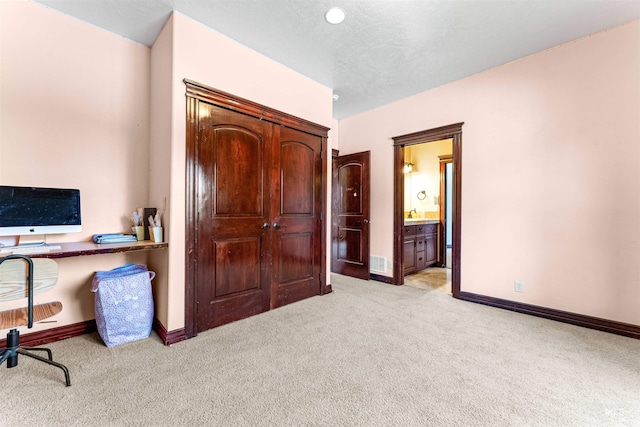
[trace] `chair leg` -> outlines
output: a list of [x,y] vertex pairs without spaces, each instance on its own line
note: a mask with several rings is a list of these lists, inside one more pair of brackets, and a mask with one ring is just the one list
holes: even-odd
[[6,342],[7,348],[3,351],[3,355],[0,363],[4,363],[5,359],[7,362],[7,368],[11,368],[17,366],[18,362],[18,358],[16,350],[19,346],[20,337],[18,329],[11,329],[7,334]]
[[[0,351],[0,365],[6,361],[7,361],[7,368],[11,368],[18,365],[18,353],[38,360],[59,368],[63,370],[67,387],[71,385],[69,372],[66,366],[53,361],[51,349],[45,348],[20,347],[19,342],[19,333],[16,329],[12,329],[7,335],[7,348]],[[48,359],[35,354],[30,353],[29,351],[43,351],[47,353]]]
[[31,351],[42,351],[47,352],[49,361],[53,361],[52,353],[50,349],[46,348],[36,347],[25,347],[21,346],[20,348],[24,350]]
[[[66,385],[67,387],[71,385],[70,379],[70,375],[67,367],[59,363],[53,361],[31,353],[27,351],[23,348],[17,348],[16,352],[23,355],[36,359],[51,365],[59,368],[63,370],[65,377]],[[43,349],[38,349],[41,350]],[[50,350],[49,353],[50,355]]]
[[14,357],[16,356],[16,352],[15,349],[7,349],[0,351],[0,365],[2,365],[8,358],[13,356]]

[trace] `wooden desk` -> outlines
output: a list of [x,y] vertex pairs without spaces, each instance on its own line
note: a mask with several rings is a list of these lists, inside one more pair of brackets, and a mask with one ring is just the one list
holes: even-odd
[[45,253],[35,254],[24,254],[31,258],[61,258],[82,256],[91,255],[116,253],[140,251],[146,251],[160,249],[166,249],[169,243],[155,243],[151,241],[139,241],[137,242],[101,244],[96,244],[92,242],[51,243],[54,245],[60,245],[62,249]]
[[[63,258],[103,254],[120,253],[155,250],[168,248],[168,243],[155,243],[151,241],[134,242],[105,244],[96,244],[89,242],[51,243],[53,245],[61,245],[61,250],[38,254],[24,254],[27,256],[34,259],[34,265],[38,260],[35,258]],[[22,345],[29,346],[37,346],[95,331],[96,327],[95,321],[91,320],[56,328],[48,329],[26,335],[22,339]],[[0,347],[6,347],[6,339],[0,339]],[[163,341],[167,344],[166,331],[164,336],[162,336]],[[10,254],[5,255],[0,255],[1,258]]]

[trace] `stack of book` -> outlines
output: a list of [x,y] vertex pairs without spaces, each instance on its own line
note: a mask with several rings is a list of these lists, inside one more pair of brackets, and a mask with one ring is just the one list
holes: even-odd
[[119,233],[113,233],[111,234],[97,234],[93,235],[93,239],[94,243],[98,244],[107,243],[114,243],[133,242],[137,241],[136,237],[135,235]]

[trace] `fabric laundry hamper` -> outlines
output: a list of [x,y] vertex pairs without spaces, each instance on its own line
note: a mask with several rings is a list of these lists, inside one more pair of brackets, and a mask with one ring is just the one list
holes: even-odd
[[93,279],[91,291],[95,293],[95,312],[97,328],[100,335],[107,347],[111,347],[126,343],[148,338],[151,331],[154,314],[154,306],[151,285],[151,281],[155,276],[155,272],[148,270],[146,265],[126,264],[120,267],[107,271],[97,271]]

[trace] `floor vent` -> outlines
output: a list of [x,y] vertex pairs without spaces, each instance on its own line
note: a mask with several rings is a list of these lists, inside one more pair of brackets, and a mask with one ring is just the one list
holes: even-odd
[[370,255],[370,271],[373,272],[385,273],[386,271],[386,259],[385,257],[377,256],[372,255],[371,257]]

